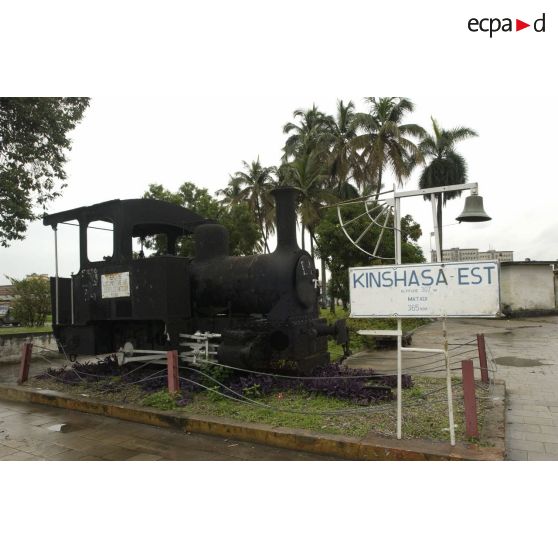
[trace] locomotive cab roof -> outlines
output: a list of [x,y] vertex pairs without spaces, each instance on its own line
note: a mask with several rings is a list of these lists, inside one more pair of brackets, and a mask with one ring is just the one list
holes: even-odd
[[132,258],[132,238],[151,236],[157,234],[166,234],[168,241],[168,253],[174,255],[174,247],[177,239],[181,236],[192,234],[197,226],[215,221],[207,219],[188,209],[171,203],[153,199],[116,199],[89,206],[85,206],[44,216],[43,224],[55,228],[60,224],[77,220],[80,228],[80,252],[82,264],[86,261],[87,247],[87,228],[90,223],[97,221],[103,221],[112,223],[114,231],[114,244],[113,259],[123,259]]

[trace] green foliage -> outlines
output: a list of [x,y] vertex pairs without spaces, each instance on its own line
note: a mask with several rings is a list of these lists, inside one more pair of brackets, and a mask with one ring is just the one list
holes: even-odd
[[369,106],[369,111],[365,113],[357,113],[355,117],[360,134],[352,142],[355,149],[360,150],[360,164],[356,170],[355,177],[368,193],[375,192],[379,193],[383,186],[382,179],[385,168],[391,168],[400,185],[410,174],[415,164],[422,161],[422,154],[418,146],[410,138],[421,138],[425,134],[424,129],[416,124],[403,123],[403,119],[414,110],[414,105],[409,99],[402,97],[366,97],[366,101]]
[[255,384],[251,386],[243,388],[243,394],[247,397],[252,398],[256,398],[261,396],[262,395],[260,389],[260,384]]
[[143,405],[156,408],[162,410],[172,410],[177,408],[177,402],[180,396],[179,394],[171,394],[166,390],[160,390],[149,395],[143,398],[141,402]]
[[51,311],[50,290],[49,281],[43,277],[33,275],[21,280],[9,278],[15,288],[14,291],[15,298],[12,309],[14,319],[24,326],[33,327],[39,327],[44,326],[47,316]]
[[200,383],[208,387],[220,387],[214,382],[212,382],[210,378],[214,379],[218,382],[222,383],[230,377],[234,373],[232,369],[223,367],[217,364],[196,364],[196,367],[204,374],[211,377],[207,378],[203,375]]
[[[467,183],[467,165],[465,160],[455,149],[455,144],[465,139],[478,136],[474,130],[464,127],[459,127],[448,130],[441,128],[437,121],[432,117],[432,134],[426,134],[419,146],[426,162],[425,166],[419,178],[419,188],[427,190],[428,188],[458,184]],[[437,222],[441,250],[443,233],[442,222],[442,207],[447,201],[461,196],[461,190],[437,195]],[[430,196],[426,195],[425,200],[430,201]]]
[[227,208],[221,205],[221,211],[219,219],[220,224],[226,227],[229,232],[230,244],[230,254],[236,256],[250,255],[257,252],[261,249],[262,239],[262,235],[254,218],[254,214],[247,205],[241,204],[236,204]]
[[[159,184],[151,184],[143,197],[164,201],[185,207],[208,219],[214,219],[228,229],[230,237],[230,251],[232,255],[247,255],[256,253],[263,238],[253,214],[246,205],[235,205],[227,206],[211,195],[207,189],[198,187],[190,182],[186,182],[175,192],[171,192]],[[194,246],[193,239],[188,235],[177,240],[177,254],[183,256],[194,256]],[[154,237],[146,239],[145,244],[147,248],[154,249],[157,254],[166,253],[166,235],[158,235]]]
[[244,170],[236,172],[231,178],[228,188],[219,192],[225,196],[225,203],[232,207],[242,203],[247,206],[254,216],[262,236],[264,252],[270,252],[268,241],[270,234],[274,232],[275,207],[271,191],[277,184],[275,177],[276,171],[275,167],[262,167],[259,158],[249,164],[245,161],[242,162]]
[[[419,147],[425,159],[426,163],[419,179],[419,188],[426,189],[434,187],[465,183],[467,179],[467,167],[465,159],[455,150],[455,143],[478,135],[474,130],[464,127],[459,127],[447,130],[440,127],[436,120],[432,117],[432,134],[427,134],[420,143]],[[443,193],[443,203],[461,195],[461,191]],[[425,196],[425,200],[429,200],[429,196]]]
[[8,246],[11,241],[24,238],[28,222],[34,218],[33,208],[36,203],[45,210],[48,203],[60,195],[60,190],[65,186],[62,182],[67,177],[64,168],[67,151],[72,147],[68,135],[81,119],[89,103],[89,98],[56,97],[0,97],[0,246]]

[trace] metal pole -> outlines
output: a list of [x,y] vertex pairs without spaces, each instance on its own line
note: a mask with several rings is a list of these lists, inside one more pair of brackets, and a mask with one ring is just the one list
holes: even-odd
[[451,376],[449,355],[448,350],[448,345],[446,317],[444,315],[443,320],[443,330],[446,372],[447,395],[448,399],[448,415],[449,419],[450,441],[451,445],[455,447],[455,429],[453,407],[453,400]]
[[59,321],[59,281],[58,258],[58,252],[57,231],[57,227],[53,226],[54,231],[55,247],[55,324],[58,325]]
[[[453,408],[453,399],[451,377],[450,365],[448,348],[447,327],[447,322],[445,314],[442,321],[444,344],[444,351],[446,370],[446,377],[448,404],[448,410],[450,437],[450,442],[453,447],[455,444],[455,430]],[[437,263],[442,263],[442,256],[440,244],[439,229],[437,221],[436,208],[436,198],[434,194],[431,194],[431,201],[433,221],[435,233],[435,242],[437,258]]]
[[70,285],[71,291],[71,323],[73,326],[75,322],[74,315],[74,276],[72,272],[71,277],[71,281]]
[[400,199],[395,197],[394,205],[395,237],[395,261],[396,265],[401,265],[402,261],[401,248],[401,222]]
[[437,221],[436,204],[436,198],[435,194],[431,194],[431,201],[433,221],[434,227],[435,237],[435,241],[437,260],[438,263],[442,263],[442,253],[440,243],[440,235],[439,237],[440,232]]
[[[402,439],[402,322],[401,318],[397,318],[397,328],[398,332],[397,337],[397,438]],[[400,199],[396,197],[394,201],[395,241],[395,261],[396,265],[401,265],[402,261],[401,232],[401,222]]]
[[402,330],[401,332],[402,324],[402,320],[398,318],[397,323],[399,332],[397,338],[397,439],[402,439]]

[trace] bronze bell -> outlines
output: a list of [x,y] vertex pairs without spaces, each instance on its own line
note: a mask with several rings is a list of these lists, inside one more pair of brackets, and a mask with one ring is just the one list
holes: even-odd
[[486,214],[483,205],[483,198],[477,194],[471,194],[465,201],[465,206],[461,214],[455,219],[460,222],[482,222],[491,220],[492,218]]

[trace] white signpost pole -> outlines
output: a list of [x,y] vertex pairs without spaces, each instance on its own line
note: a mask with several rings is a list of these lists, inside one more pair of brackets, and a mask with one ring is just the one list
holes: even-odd
[[[448,411],[450,438],[451,445],[455,446],[455,428],[453,408],[453,399],[450,364],[449,357],[447,331],[447,319],[444,313],[442,323],[444,343],[444,352],[446,372],[447,395],[448,403]],[[437,220],[436,203],[436,195],[431,193],[431,202],[433,221],[435,232],[435,243],[437,259],[437,263],[443,263],[442,249],[440,239],[440,225]],[[441,204],[443,194],[439,194]]]
[[[397,438],[402,439],[402,319],[398,317],[397,322]],[[401,242],[401,224],[400,199],[395,196],[394,204],[395,248],[395,265],[402,265]]]
[[453,408],[453,399],[451,375],[448,346],[447,329],[446,318],[444,315],[443,320],[443,325],[444,349],[446,372],[447,395],[448,401],[448,416],[449,420],[450,442],[453,447],[455,444],[455,428]]

